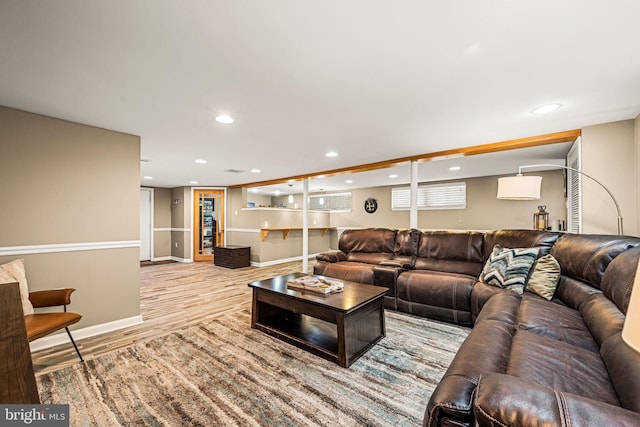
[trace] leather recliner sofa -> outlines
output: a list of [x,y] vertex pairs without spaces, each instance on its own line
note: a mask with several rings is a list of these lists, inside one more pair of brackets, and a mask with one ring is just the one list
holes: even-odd
[[[314,273],[389,287],[385,301],[386,307],[422,316],[474,327],[430,398],[425,414],[424,426],[517,425],[640,425],[640,356],[621,340],[621,334],[640,252],[640,239],[625,236],[581,235],[525,230],[498,230],[485,233],[467,232],[370,229],[344,231],[337,251],[318,255]],[[552,301],[528,292],[520,294],[481,282],[477,279],[495,244],[508,248],[539,248],[539,256],[552,254],[561,266],[561,275]]]

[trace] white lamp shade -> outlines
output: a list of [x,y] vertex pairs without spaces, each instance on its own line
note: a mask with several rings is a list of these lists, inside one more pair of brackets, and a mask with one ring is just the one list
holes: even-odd
[[622,339],[631,347],[636,351],[640,353],[640,262],[637,268],[632,291],[629,303],[627,310],[626,317],[622,333]]
[[540,193],[542,177],[538,176],[529,176],[517,175],[515,176],[498,178],[498,186],[497,199],[516,200],[540,200]]

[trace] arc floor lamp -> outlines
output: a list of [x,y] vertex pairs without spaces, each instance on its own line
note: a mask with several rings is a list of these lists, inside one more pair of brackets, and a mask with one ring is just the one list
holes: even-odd
[[617,211],[617,217],[618,235],[623,235],[623,221],[620,208],[617,201],[611,191],[595,178],[577,169],[565,166],[554,164],[536,164],[520,166],[516,176],[498,178],[498,187],[497,198],[508,200],[539,200],[541,187],[542,177],[538,176],[526,176],[522,174],[522,169],[541,167],[550,167],[568,170],[576,172],[592,180],[603,188],[612,199]]

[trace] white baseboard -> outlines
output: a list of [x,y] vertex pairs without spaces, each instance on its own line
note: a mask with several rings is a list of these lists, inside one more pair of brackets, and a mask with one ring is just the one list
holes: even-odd
[[[71,331],[71,332],[77,344],[79,340],[95,336],[140,324],[143,323],[143,319],[141,315],[131,317],[122,319]],[[48,348],[62,344],[70,343],[67,333],[64,331],[61,333],[48,336],[38,339],[30,343],[30,348],[32,352]]]
[[[251,262],[251,266],[260,267],[265,267],[279,264],[303,260],[303,256],[295,256],[297,257],[293,257],[275,260],[262,262]],[[315,253],[317,254],[309,254],[308,257],[310,259],[314,258],[319,254]]]
[[154,257],[150,260],[154,262],[163,261],[168,261],[172,260],[172,257],[170,256],[165,256],[161,257]]
[[168,258],[170,259],[177,262],[186,263],[192,263],[194,262],[193,259],[185,258],[181,258],[172,256]]

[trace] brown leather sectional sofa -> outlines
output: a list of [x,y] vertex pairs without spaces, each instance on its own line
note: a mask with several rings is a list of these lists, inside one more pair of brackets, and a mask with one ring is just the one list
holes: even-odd
[[[390,289],[385,299],[385,307],[417,315],[474,327],[432,395],[425,412],[424,426],[459,426],[482,425],[501,426],[561,425],[583,426],[608,425],[640,425],[640,356],[621,340],[621,333],[640,254],[640,239],[626,236],[581,235],[525,230],[498,230],[485,233],[380,229],[346,230],[339,240],[339,250],[318,255],[314,273],[349,280],[380,285]],[[481,271],[496,244],[506,248],[539,248],[539,257],[551,253],[561,266],[561,276],[552,301],[526,291],[522,295],[478,281]]]

